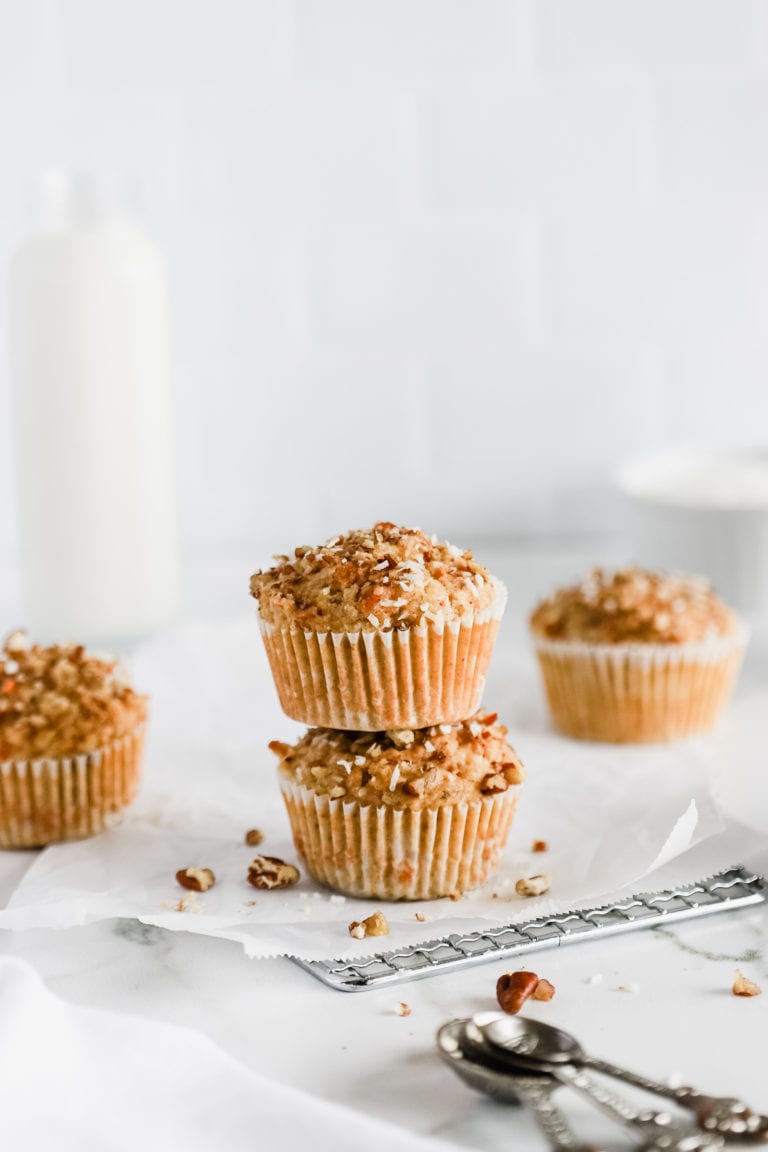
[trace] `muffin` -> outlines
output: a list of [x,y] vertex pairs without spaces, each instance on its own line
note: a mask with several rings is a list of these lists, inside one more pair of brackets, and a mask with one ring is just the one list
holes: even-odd
[[744,652],[747,634],[739,618],[716,597],[706,579],[655,573],[634,567],[611,573],[596,568],[581,583],[558,591],[538,605],[529,621],[555,727],[566,735],[582,739],[620,743],[666,741],[711,729],[728,703]]
[[485,679],[506,598],[506,589],[465,551],[419,532],[383,521],[372,528],[334,537],[318,548],[298,547],[292,559],[277,555],[275,566],[251,577],[251,594],[258,600],[261,629],[282,708],[288,716],[310,725],[357,731],[376,731],[392,728],[420,728],[470,717],[480,705]]
[[0,651],[0,848],[32,847],[85,837],[106,829],[119,811],[133,800],[138,788],[141,752],[148,703],[122,679],[115,662],[91,656],[79,645],[43,647],[29,644],[25,633],[19,630],[8,637]]
[[274,741],[269,747],[280,757],[279,777],[297,851],[316,880],[348,894],[396,900],[444,897],[482,885],[499,861],[506,842],[524,772],[520,759],[506,740],[506,728],[496,722],[496,714],[478,715],[469,720],[416,730],[406,729],[372,733],[311,729],[293,746]]

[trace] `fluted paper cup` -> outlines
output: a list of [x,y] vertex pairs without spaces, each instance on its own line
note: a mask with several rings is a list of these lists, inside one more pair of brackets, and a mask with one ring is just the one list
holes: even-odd
[[412,810],[334,800],[281,777],[281,786],[296,848],[310,874],[318,881],[348,895],[391,900],[418,900],[444,897],[474,889],[486,881],[500,861],[517,803],[516,787],[472,802],[434,809]]
[[100,832],[113,825],[122,809],[132,802],[138,791],[144,730],[143,725],[134,732],[100,749],[71,757],[0,762],[0,848],[39,847],[50,843],[84,838]]
[[664,742],[712,730],[727,705],[739,671],[747,641],[746,631],[742,626],[732,635],[689,644],[594,644],[533,638],[554,725],[565,735],[586,740],[620,743]]
[[345,632],[308,632],[296,626],[274,626],[260,619],[262,634],[283,711],[290,717],[307,725],[349,730],[372,731],[399,728],[418,728],[465,719],[479,709],[488,669],[506,599],[506,588],[495,580],[496,595],[489,609],[446,623],[440,622],[402,630]]

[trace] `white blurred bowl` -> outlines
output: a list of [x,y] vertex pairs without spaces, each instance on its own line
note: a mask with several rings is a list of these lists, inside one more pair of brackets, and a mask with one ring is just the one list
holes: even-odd
[[709,578],[722,599],[753,621],[768,616],[768,454],[759,452],[710,452],[691,449],[677,449],[628,461],[619,471],[615,480],[626,501],[632,561],[650,568],[700,574]]

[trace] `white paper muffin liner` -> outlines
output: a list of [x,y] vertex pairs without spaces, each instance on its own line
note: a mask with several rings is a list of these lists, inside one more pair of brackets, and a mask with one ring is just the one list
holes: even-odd
[[290,717],[308,725],[348,730],[371,731],[398,728],[416,728],[466,719],[479,708],[494,644],[507,598],[506,587],[494,579],[495,597],[489,609],[454,620],[401,630],[344,632],[308,632],[296,626],[274,626],[260,619],[260,627],[283,711]]
[[72,757],[0,762],[0,848],[39,847],[50,843],[84,838],[102,831],[115,823],[118,813],[134,799],[138,790],[144,730],[143,724],[132,733],[100,749]]
[[601,644],[545,639],[534,635],[534,645],[542,673],[546,695],[554,724],[563,734],[581,739],[621,743],[668,741],[711,730],[728,704],[741,664],[748,637],[742,624],[729,635],[686,644]]
[[518,790],[516,786],[473,802],[433,809],[413,810],[335,800],[281,777],[281,787],[291,826],[295,846],[308,871],[318,881],[348,895],[391,900],[419,900],[445,897],[482,886],[499,863],[516,807]]

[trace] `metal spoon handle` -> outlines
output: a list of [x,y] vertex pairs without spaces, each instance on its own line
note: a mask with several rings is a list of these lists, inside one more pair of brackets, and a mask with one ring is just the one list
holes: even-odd
[[702,1132],[694,1125],[677,1123],[667,1112],[640,1111],[623,1098],[615,1095],[594,1082],[582,1068],[567,1064],[553,1064],[548,1066],[548,1071],[563,1083],[570,1085],[587,1096],[607,1114],[620,1123],[633,1129],[643,1139],[644,1147],[673,1152],[697,1152],[704,1149],[719,1149],[723,1143],[723,1137]]
[[[662,1097],[677,1100],[677,1090],[668,1085],[614,1064],[608,1061],[584,1054],[582,1063],[593,1070],[623,1081]],[[690,1088],[685,1092],[692,1092]]]
[[515,1087],[524,1103],[529,1106],[535,1115],[541,1129],[554,1152],[577,1152],[582,1146],[562,1113],[552,1100],[552,1094],[556,1085],[539,1078],[520,1076],[515,1076],[514,1081]]
[[598,1058],[584,1055],[583,1064],[596,1071],[623,1081],[646,1091],[671,1100],[680,1106],[694,1113],[700,1126],[709,1131],[718,1132],[731,1138],[746,1140],[762,1140],[768,1126],[768,1118],[754,1112],[740,1099],[729,1097],[717,1097],[705,1094],[689,1086],[673,1087]]

